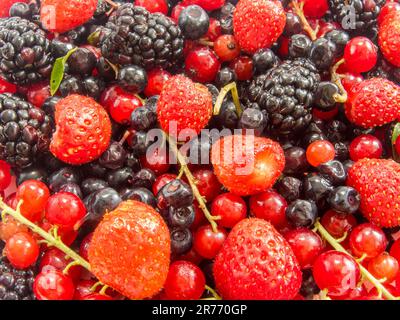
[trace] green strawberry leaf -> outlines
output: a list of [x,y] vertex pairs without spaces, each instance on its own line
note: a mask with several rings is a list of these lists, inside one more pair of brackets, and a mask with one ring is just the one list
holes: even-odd
[[52,97],[57,92],[60,85],[64,77],[65,65],[68,59],[78,48],[73,48],[63,57],[57,58],[53,66],[50,82],[50,90]]
[[392,144],[392,149],[393,157],[395,161],[400,162],[400,155],[396,152],[395,145],[395,144],[397,140],[400,135],[400,123],[397,123],[394,128],[393,131],[391,142]]

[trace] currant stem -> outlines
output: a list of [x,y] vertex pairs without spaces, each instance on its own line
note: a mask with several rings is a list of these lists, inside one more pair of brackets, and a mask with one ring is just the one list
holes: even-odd
[[305,17],[303,8],[304,6],[304,1],[299,4],[297,0],[293,0],[291,3],[293,7],[295,13],[300,19],[303,26],[304,31],[306,31],[313,42],[317,39],[317,35],[319,28],[319,26],[314,30],[310,25],[306,17]]
[[205,285],[205,289],[209,291],[212,295],[215,300],[222,300],[222,299],[217,293],[214,289],[207,285]]
[[[366,278],[369,282],[377,288],[378,292],[381,291],[384,297],[389,300],[399,300],[389,292],[382,284],[378,279],[377,279],[365,268],[356,260],[356,261],[359,266],[362,276]],[[350,256],[352,255],[346,251],[337,241],[334,237],[332,237],[326,229],[321,225],[319,221],[315,222],[315,226],[323,238],[336,250],[347,254]]]
[[214,46],[214,42],[208,41],[204,39],[200,39],[199,38],[198,43],[205,46],[212,47]]
[[57,248],[67,255],[77,263],[89,271],[91,270],[90,264],[84,259],[74,251],[67,246],[58,238],[56,238],[23,216],[20,212],[20,208],[22,201],[17,205],[17,211],[13,209],[6,204],[4,202],[2,198],[0,198],[0,208],[2,212],[13,217],[16,220],[24,225],[25,225],[35,233],[41,236],[45,240],[46,240],[48,244]]
[[233,102],[234,102],[238,116],[240,117],[242,113],[242,110],[239,98],[238,90],[237,87],[236,82],[232,82],[223,87],[220,92],[214,107],[214,115],[218,115],[222,106],[222,104],[227,94],[230,92],[232,93]]
[[331,69],[331,81],[337,85],[340,91],[340,93],[334,94],[334,100],[338,103],[344,103],[347,101],[348,97],[346,90],[345,90],[341,81],[341,77],[337,72],[338,68],[346,61],[344,59],[340,59]]
[[217,224],[215,221],[220,219],[220,217],[211,215],[206,205],[205,201],[203,197],[200,193],[195,182],[195,179],[187,165],[185,157],[181,153],[178,148],[175,142],[168,134],[164,132],[165,135],[170,147],[176,155],[178,162],[190,185],[194,195],[198,203],[200,208],[211,225],[214,232],[217,232]]
[[111,0],[105,0],[105,2],[106,2],[114,8],[117,8],[119,5]]

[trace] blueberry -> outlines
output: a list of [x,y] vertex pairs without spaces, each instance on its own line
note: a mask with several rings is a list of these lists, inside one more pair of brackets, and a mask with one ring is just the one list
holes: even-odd
[[297,174],[303,172],[307,169],[309,165],[307,161],[306,154],[306,152],[304,148],[294,146],[284,150],[285,158],[286,162],[284,172],[288,174]]
[[329,111],[333,109],[336,105],[335,95],[339,95],[339,89],[337,85],[335,83],[327,81],[324,81],[319,83],[317,90],[314,97],[314,103],[318,109],[322,110],[323,111]]
[[88,49],[84,48],[79,48],[73,53],[72,53],[68,60],[69,72],[72,74],[87,76],[91,74],[95,67],[97,62],[97,59],[93,52]]
[[84,90],[86,95],[93,98],[93,99],[98,100],[100,99],[101,95],[105,88],[105,84],[103,80],[97,77],[91,77],[88,77],[83,80],[83,84]]
[[107,172],[107,168],[106,168],[99,163],[98,161],[95,161],[84,165],[83,170],[87,175],[88,176],[90,176],[98,178],[104,178]]
[[289,44],[288,48],[290,57],[295,58],[304,57],[308,57],[309,54],[312,46],[312,41],[306,35],[300,34],[294,34],[289,40]]
[[155,126],[157,122],[157,117],[156,112],[152,111],[150,108],[143,106],[135,109],[131,114],[131,127],[136,131],[147,131]]
[[108,172],[107,176],[107,181],[109,186],[116,189],[121,189],[119,188],[125,187],[132,183],[134,174],[132,169],[129,167],[122,167],[124,168],[119,168]]
[[31,8],[30,8],[29,4],[22,2],[16,2],[10,7],[9,12],[9,16],[12,17],[19,17],[30,20],[32,16]]
[[132,168],[133,171],[139,171],[141,166],[140,163],[139,159],[132,153],[128,153],[128,154],[125,161],[125,166]]
[[135,200],[149,205],[153,207],[156,207],[156,199],[152,192],[145,188],[140,187],[138,188],[126,188],[120,191],[120,195],[123,200]]
[[110,169],[114,170],[122,167],[123,166],[126,159],[127,154],[123,146],[118,142],[113,141],[109,146],[107,150],[100,156],[99,160],[99,164],[104,167]]
[[235,104],[231,101],[224,101],[222,104],[219,114],[215,116],[215,118],[217,122],[221,127],[226,128],[233,129],[237,127],[238,122],[239,118],[237,113]]
[[52,56],[55,58],[63,57],[70,51],[76,47],[76,46],[70,43],[63,42],[55,39],[51,42],[51,48]]
[[114,81],[116,76],[116,74],[114,70],[110,64],[105,58],[101,57],[97,63],[97,67],[96,68],[100,76],[106,80],[110,81]]
[[313,200],[317,205],[320,208],[324,207],[326,203],[326,200],[330,193],[334,189],[330,181],[320,175],[314,174],[310,174],[304,178],[303,183],[303,190],[305,198],[309,200]]
[[339,160],[340,161],[344,161],[349,158],[349,143],[348,141],[344,141],[342,142],[338,142],[334,143],[335,153],[335,159]]
[[143,131],[135,131],[130,137],[130,138],[129,144],[134,154],[140,156],[145,154],[148,147],[149,147],[150,143],[149,139],[147,139],[147,133]]
[[128,65],[123,67],[119,70],[118,77],[118,84],[123,88],[133,94],[139,93],[143,91],[147,85],[147,74],[145,70],[141,67],[134,65]]
[[276,187],[278,192],[288,201],[290,202],[299,199],[301,195],[302,189],[302,182],[298,179],[294,177],[286,176],[285,176],[278,182]]
[[347,176],[347,174],[343,165],[340,161],[336,160],[334,160],[324,163],[317,167],[319,173],[329,180],[330,180],[333,185],[340,185],[345,183]]
[[324,35],[324,37],[334,43],[336,47],[335,54],[335,56],[342,56],[346,45],[349,41],[350,37],[348,33],[342,30],[337,30],[337,29],[329,32]]
[[221,88],[228,84],[237,80],[235,72],[230,68],[226,67],[220,69],[216,76],[215,83],[217,86],[217,87]]
[[192,205],[187,207],[177,208],[170,207],[168,210],[167,219],[168,224],[173,227],[187,228],[191,226],[191,225],[194,221],[195,217],[195,211]]
[[44,182],[46,182],[47,178],[47,171],[39,167],[30,166],[30,167],[25,168],[17,174],[17,181],[16,181],[18,186],[27,180],[38,180]]
[[188,184],[179,179],[175,179],[168,183],[161,189],[157,195],[157,204],[161,210],[171,206],[175,208],[187,207],[192,205],[194,199],[192,190]]
[[83,198],[83,196],[80,188],[78,184],[74,183],[67,183],[63,185],[59,188],[59,191],[68,192],[74,194],[80,198]]
[[81,184],[81,189],[84,195],[86,196],[97,191],[107,188],[109,186],[107,182],[101,179],[95,178],[88,178],[84,180],[83,180]]
[[253,65],[254,69],[257,74],[261,74],[274,67],[279,63],[279,60],[275,54],[272,50],[267,48],[268,49],[261,49],[256,52],[253,56],[252,61],[253,59]]
[[310,52],[310,58],[317,68],[321,70],[325,70],[329,68],[333,64],[335,57],[336,48],[335,44],[327,39],[324,38],[320,38],[313,42]]
[[48,183],[50,190],[54,192],[58,192],[62,185],[66,184],[67,183],[74,183],[79,185],[80,181],[80,175],[76,169],[72,167],[65,167],[51,174],[48,179]]
[[154,183],[156,179],[156,175],[155,174],[152,170],[145,168],[134,174],[133,178],[132,187],[142,187],[151,190],[152,186]]
[[209,17],[206,11],[197,5],[190,5],[183,9],[179,15],[178,24],[183,34],[187,39],[196,40],[200,38],[207,33],[210,24]]
[[350,160],[345,160],[347,161],[343,162],[344,169],[346,173],[346,175],[354,164],[354,161]]
[[301,21],[298,15],[294,14],[295,13],[288,12],[286,15],[286,22],[284,30],[284,32],[283,32],[286,37],[290,37],[290,36],[301,33],[303,28]]
[[122,200],[118,193],[115,189],[109,188],[105,188],[94,193],[88,196],[88,198],[84,200],[87,210],[89,213],[85,219],[89,223],[93,223],[97,224],[105,213],[113,211],[122,201]]
[[360,204],[360,196],[358,192],[353,188],[345,186],[341,186],[336,188],[332,191],[328,200],[330,205],[333,210],[343,213],[347,213],[351,214],[356,212],[359,208]]
[[59,91],[61,95],[61,96],[65,97],[72,94],[82,94],[84,91],[83,83],[82,83],[81,79],[78,78],[74,76],[66,76],[61,83],[59,87]]
[[256,109],[252,108],[248,108],[243,111],[243,112],[239,121],[239,127],[243,129],[249,129],[254,130],[254,134],[256,135],[260,135],[264,130],[267,125],[267,115],[265,111],[263,111]]
[[61,97],[54,96],[46,99],[41,108],[46,114],[50,116],[51,119],[54,123],[55,109],[56,105],[61,99]]
[[305,269],[307,270],[303,270],[302,277],[302,284],[300,289],[300,293],[305,297],[308,298],[312,298],[314,295],[319,293],[320,291],[319,287],[316,284],[313,275],[312,269]]
[[310,227],[316,222],[318,211],[317,207],[313,201],[303,200],[295,200],[294,202],[290,203],[286,210],[286,216],[288,220],[293,226],[298,227]]
[[191,231],[189,229],[175,228],[171,230],[171,252],[173,256],[181,255],[189,251],[192,246],[193,238]]

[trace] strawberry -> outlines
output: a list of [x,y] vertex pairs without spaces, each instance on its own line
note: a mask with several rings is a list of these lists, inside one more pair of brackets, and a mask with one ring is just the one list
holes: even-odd
[[215,260],[213,271],[217,289],[224,299],[251,300],[276,300],[293,299],[297,294],[301,286],[302,276],[298,262],[290,246],[280,233],[266,220],[255,218],[249,218],[241,221],[233,228],[223,245]]
[[225,0],[183,0],[181,3],[181,5],[186,6],[193,5],[197,5],[201,7],[205,10],[211,11],[216,10],[220,8],[225,4]]
[[215,173],[218,179],[229,191],[238,195],[246,196],[262,192],[272,187],[275,182],[281,174],[285,165],[285,157],[282,149],[279,143],[263,137],[257,137],[250,135],[234,135],[221,138],[217,142],[213,144],[211,152],[211,161],[213,165]]
[[380,159],[370,159],[366,158],[356,162],[349,170],[347,184],[357,190],[360,194],[361,199],[360,210],[365,217],[373,223],[381,227],[393,227],[400,226],[400,164],[392,160]]
[[111,136],[111,122],[107,113],[101,105],[91,98],[74,94],[67,97],[59,101],[56,106],[55,114],[56,130],[53,135],[49,150],[59,159],[69,164],[78,165],[90,162],[99,157],[107,148],[109,144]]
[[274,0],[240,0],[236,7],[233,18],[234,35],[243,51],[250,53],[255,53],[258,49],[271,47],[276,41],[282,33],[284,29],[286,21],[286,15],[280,1]]
[[45,29],[46,29],[52,32],[62,33],[73,29],[83,24],[93,17],[97,7],[98,1],[99,0],[43,0],[41,2],[40,19]]
[[188,129],[194,131],[198,134],[208,123],[212,115],[212,95],[204,85],[197,83],[182,75],[177,75],[169,79],[165,84],[160,95],[157,106],[157,117],[162,129],[174,136],[179,137],[179,134]]
[[400,114],[400,87],[387,79],[379,78],[374,78],[365,80],[353,86],[348,93],[348,99],[345,105],[345,113],[349,120],[359,126],[366,128],[370,128],[383,125],[391,122],[399,118]]
[[149,298],[157,294],[163,286],[168,275],[170,259],[170,234],[167,226],[162,218],[152,207],[138,201],[128,200],[120,204],[114,211],[107,213],[94,232],[89,249],[89,260],[93,274],[102,282],[108,285],[130,299],[140,299]]
[[400,66],[400,53],[398,49],[400,42],[400,15],[398,11],[394,11],[386,15],[380,25],[378,36],[378,40],[381,51],[387,61],[398,67]]
[[18,2],[21,2],[28,3],[28,0],[1,0],[0,5],[0,18],[8,17],[9,15],[9,11],[12,5]]

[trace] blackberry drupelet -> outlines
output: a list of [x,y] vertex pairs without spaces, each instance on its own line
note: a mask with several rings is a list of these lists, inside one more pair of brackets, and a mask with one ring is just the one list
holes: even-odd
[[17,169],[21,169],[31,165],[37,154],[47,151],[52,133],[50,118],[43,110],[36,108],[33,105],[14,95],[6,93],[7,94],[0,94],[0,159],[4,160]]
[[141,66],[147,69],[153,68],[156,66],[168,67],[181,58],[183,53],[183,38],[180,28],[169,18],[159,13],[150,14],[146,9],[129,4],[125,4],[120,6],[110,18],[105,29],[102,29],[100,40],[100,46],[103,56],[114,63],[122,65],[131,64]]
[[[376,38],[378,30],[377,21],[380,11],[386,2],[386,0],[373,0],[369,1],[359,0],[350,0],[346,1],[340,0],[329,0],[329,6],[333,20],[342,25],[343,22],[345,25],[352,20],[349,18],[350,14],[355,14],[355,25],[343,28],[348,32],[354,35],[358,35],[360,34],[367,35],[372,39]],[[348,6],[352,9],[350,11]]]
[[0,74],[8,81],[21,85],[37,82],[46,78],[50,75],[52,69],[53,59],[50,47],[50,42],[46,37],[46,33],[34,23],[19,17],[11,17],[13,18],[0,19]]
[[18,270],[13,267],[9,262],[6,257],[0,257],[0,300],[36,300],[32,288],[36,272],[35,273],[34,267],[26,270]]
[[245,103],[255,103],[262,109],[267,111],[269,118],[269,130],[274,134],[280,136],[296,133],[305,129],[310,123],[312,119],[311,107],[320,79],[318,72],[314,65],[307,59],[300,58],[293,60],[287,60],[280,65],[271,69],[265,73],[254,78],[249,85],[247,89],[247,95]]

